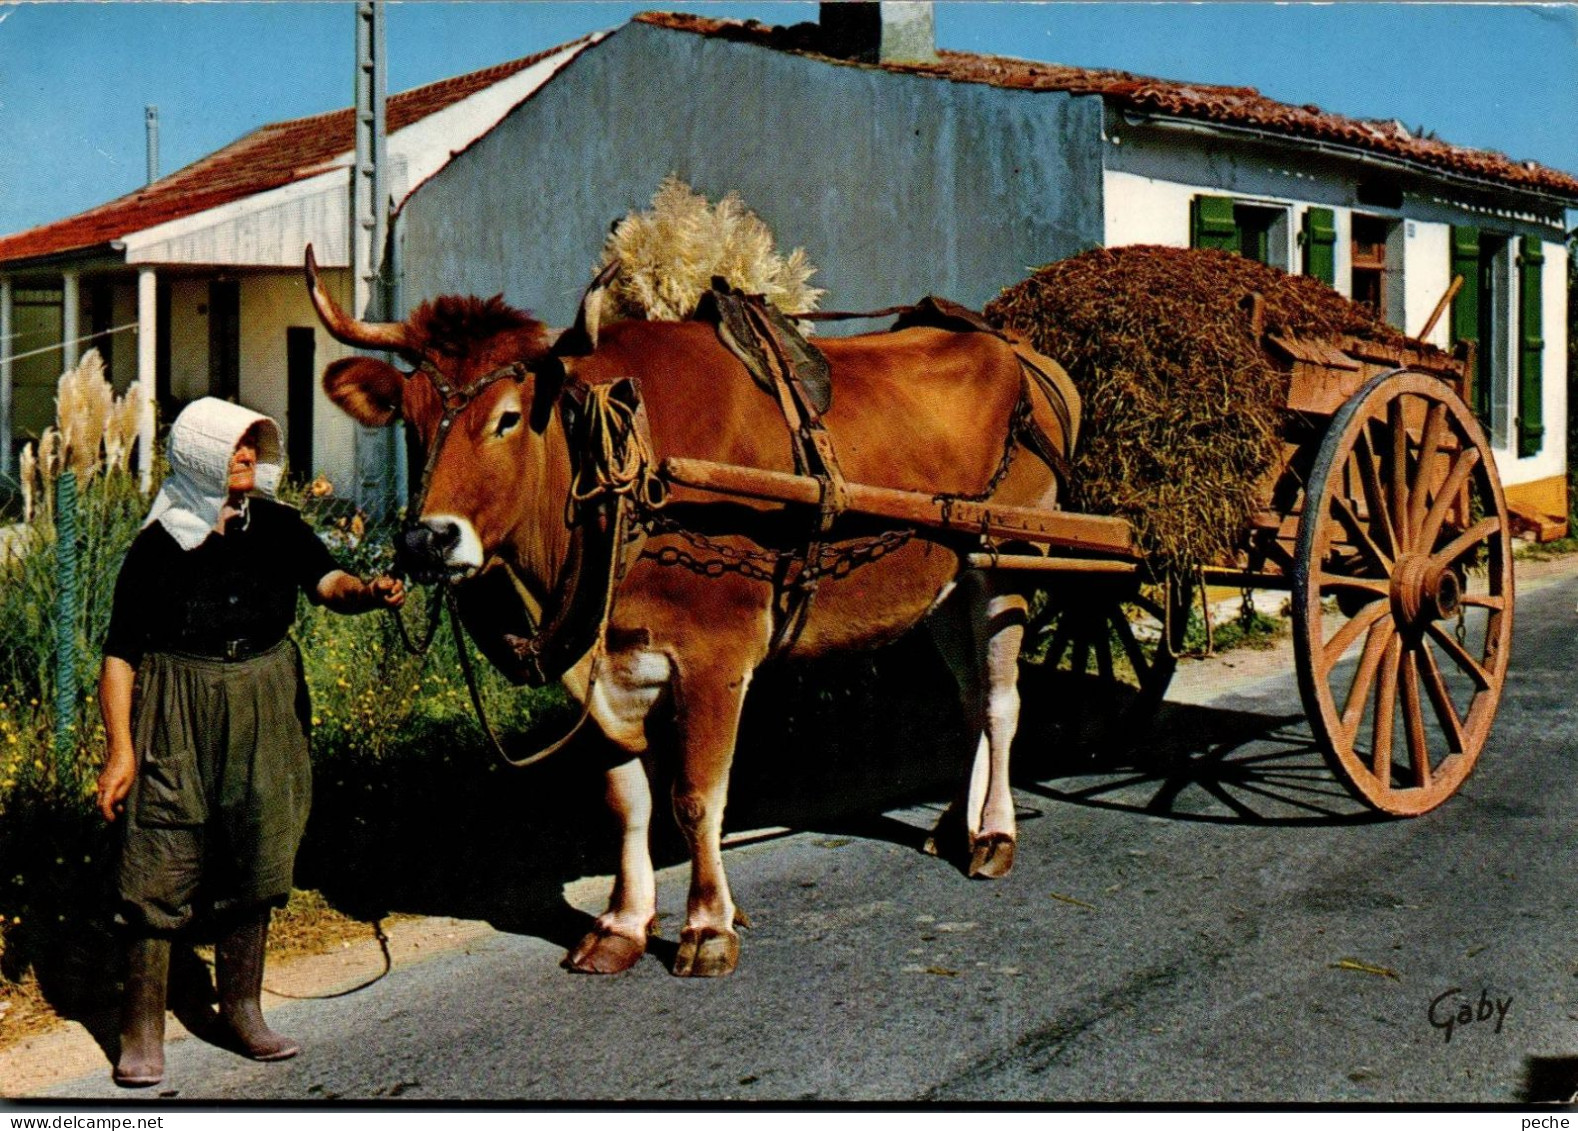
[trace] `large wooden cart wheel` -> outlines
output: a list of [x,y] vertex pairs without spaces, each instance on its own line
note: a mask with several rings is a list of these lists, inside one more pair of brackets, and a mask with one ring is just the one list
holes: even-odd
[[1425,813],[1450,797],[1470,773],[1486,741],[1499,703],[1508,663],[1514,611],[1509,518],[1494,460],[1481,428],[1465,405],[1441,379],[1414,372],[1394,371],[1374,378],[1342,407],[1331,422],[1307,486],[1294,573],[1293,605],[1296,661],[1302,696],[1312,729],[1334,771],[1357,798],[1395,816]]
[[1144,584],[1133,576],[1094,574],[1064,578],[1047,592],[1044,604],[1029,626],[1020,678],[1026,707],[1086,751],[1099,754],[1120,751],[1144,738],[1174,674],[1189,618],[1192,587],[1187,577],[1175,575],[1158,584]]

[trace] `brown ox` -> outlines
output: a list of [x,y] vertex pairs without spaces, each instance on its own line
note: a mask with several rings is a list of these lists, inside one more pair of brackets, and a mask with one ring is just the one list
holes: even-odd
[[[309,252],[307,279],[328,331],[346,344],[392,351],[462,387],[514,362],[530,362],[530,372],[489,385],[455,420],[431,474],[414,541],[454,579],[469,577],[498,560],[510,565],[537,602],[554,592],[570,549],[565,513],[572,466],[558,394],[566,381],[599,382],[638,377],[657,457],[683,456],[788,472],[795,468],[781,410],[703,323],[621,322],[605,327],[594,353],[555,359],[543,324],[494,300],[446,297],[425,304],[403,323],[371,324],[352,320],[318,287]],[[667,545],[704,559],[720,545],[751,552],[753,540],[727,530],[700,544],[675,533],[654,533],[618,589],[589,713],[625,758],[606,774],[606,799],[623,827],[620,862],[608,909],[566,959],[574,970],[605,973],[626,969],[643,954],[657,907],[648,840],[652,798],[640,755],[647,750],[647,724],[659,705],[671,712],[679,747],[672,806],[693,861],[686,916],[673,973],[697,976],[727,974],[738,961],[737,913],[722,865],[720,833],[738,723],[752,673],[768,657],[775,630],[774,585],[734,571],[711,577],[656,558]],[[981,734],[969,781],[954,809],[975,876],[1002,876],[1011,864],[1016,825],[1007,762],[1018,716],[1017,663],[1027,605],[1022,594],[962,564],[960,535],[922,530],[895,551],[823,582],[789,654],[800,658],[884,643],[926,618],[958,680],[967,717]],[[1014,350],[992,335],[921,328],[819,342],[831,365],[834,397],[824,418],[848,481],[940,494],[978,495],[1000,470],[1025,382]],[[443,409],[433,383],[377,360],[360,356],[333,362],[322,379],[328,395],[355,419],[375,427],[403,416],[430,452]],[[693,492],[675,490],[665,514],[737,513],[808,542],[810,527],[804,513],[769,504],[729,507]],[[1056,481],[1046,464],[1024,452],[1010,463],[991,497],[998,503],[1051,507]],[[1054,414],[1036,390],[1030,407],[1044,433],[1067,446]],[[577,700],[587,695],[589,656],[569,670],[563,681]],[[829,536],[834,540],[872,528],[847,514]]]

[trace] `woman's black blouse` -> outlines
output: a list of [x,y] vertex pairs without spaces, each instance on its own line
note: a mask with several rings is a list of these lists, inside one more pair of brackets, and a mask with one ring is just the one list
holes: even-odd
[[171,651],[232,658],[265,650],[283,640],[295,621],[298,590],[313,595],[323,576],[340,567],[295,509],[266,499],[248,499],[246,516],[230,518],[222,535],[216,532],[192,550],[184,551],[157,521],[138,533],[121,566],[103,652],[137,665],[146,651]]

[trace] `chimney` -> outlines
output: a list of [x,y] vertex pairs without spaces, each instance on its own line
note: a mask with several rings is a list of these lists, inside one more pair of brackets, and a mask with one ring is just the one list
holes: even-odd
[[867,63],[932,63],[937,61],[932,2],[848,0],[848,2],[820,3],[819,20],[823,35],[823,51],[828,55]]
[[145,108],[147,180],[150,184],[159,178],[159,123],[157,106],[150,105]]

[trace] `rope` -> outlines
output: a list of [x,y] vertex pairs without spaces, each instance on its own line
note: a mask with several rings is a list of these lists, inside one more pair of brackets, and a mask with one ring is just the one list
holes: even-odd
[[383,969],[372,977],[354,986],[342,990],[319,994],[294,994],[273,989],[267,986],[262,987],[264,991],[276,997],[293,1000],[327,1000],[346,996],[367,989],[387,976],[392,971],[392,957],[389,947],[389,939],[383,929],[381,919],[372,923],[373,929],[381,950],[383,962]]
[[645,438],[636,426],[636,409],[630,404],[614,396],[615,384],[600,384],[587,387],[588,397],[582,410],[586,415],[586,432],[593,449],[573,475],[569,496],[571,506],[578,506],[604,495],[631,496],[648,507],[661,507],[666,497],[667,484],[653,472],[654,459]]
[[481,728],[499,758],[513,768],[526,768],[543,760],[567,746],[579,732],[591,714],[593,695],[602,657],[604,633],[607,621],[606,614],[600,630],[586,692],[578,718],[566,733],[553,743],[523,758],[514,758],[507,752],[488,719],[470,656],[467,639],[460,624],[456,605],[451,598],[449,605],[451,626],[471,700]]
[[430,648],[439,626],[446,587],[440,589],[429,597],[428,610],[428,623],[420,644],[414,644],[407,628],[405,620],[399,609],[389,606],[385,607],[397,626],[402,644],[408,654],[416,656],[424,655]]
[[140,323],[133,322],[51,345],[0,358],[0,364],[8,363],[34,356],[61,350],[67,345],[85,342],[129,329],[135,329]]

